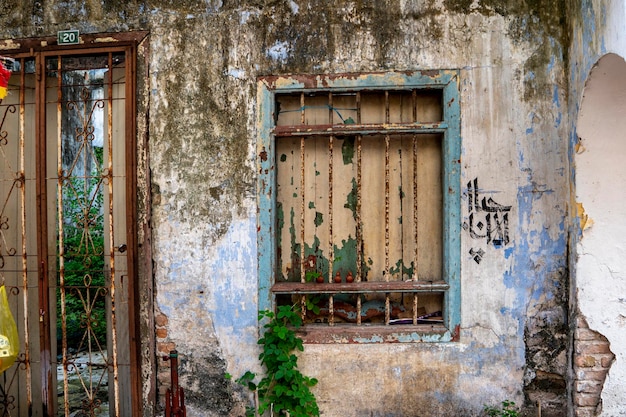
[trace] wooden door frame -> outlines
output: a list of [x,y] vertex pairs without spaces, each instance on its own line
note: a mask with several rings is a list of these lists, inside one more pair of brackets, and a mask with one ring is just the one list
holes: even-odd
[[[127,229],[126,240],[129,249],[127,254],[128,274],[130,280],[128,301],[129,311],[131,401],[133,416],[143,416],[142,367],[142,341],[139,333],[141,328],[140,315],[142,309],[140,302],[138,252],[137,175],[138,149],[147,150],[147,134],[143,139],[141,145],[137,132],[137,98],[138,94],[137,63],[139,44],[149,35],[144,30],[135,32],[88,34],[80,36],[80,45],[60,46],[54,37],[4,40],[0,42],[0,50],[14,59],[35,57],[36,74],[41,78],[36,80],[35,129],[36,155],[36,212],[39,237],[37,241],[39,306],[40,316],[39,324],[40,328],[43,415],[51,417],[56,417],[54,390],[50,389],[56,382],[56,371],[51,370],[51,323],[48,317],[50,310],[48,263],[48,227],[46,192],[46,175],[47,157],[45,79],[38,74],[44,74],[46,57],[115,52],[124,52],[127,64],[125,90],[126,100],[125,124],[126,214]],[[154,368],[153,359],[149,359],[148,366]],[[143,267],[144,271],[151,273],[151,268]]]

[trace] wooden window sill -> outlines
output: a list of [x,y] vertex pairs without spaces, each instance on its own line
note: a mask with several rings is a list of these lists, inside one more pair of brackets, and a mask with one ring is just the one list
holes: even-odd
[[382,281],[368,282],[338,283],[310,283],[284,282],[276,283],[271,287],[271,292],[275,294],[333,294],[364,293],[418,293],[441,292],[448,290],[450,285],[443,281],[425,281],[394,281],[386,282]]
[[325,344],[329,343],[350,344],[391,343],[444,342],[458,341],[458,328],[452,333],[442,324],[396,325],[372,324],[366,323],[359,325],[339,323],[332,325],[325,324],[307,324],[296,331],[297,335],[302,338],[305,343],[312,344]]

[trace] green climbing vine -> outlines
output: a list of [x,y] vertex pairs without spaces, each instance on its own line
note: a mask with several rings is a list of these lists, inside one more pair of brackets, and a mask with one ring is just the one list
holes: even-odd
[[263,414],[269,410],[273,415],[295,417],[311,417],[320,415],[316,399],[310,389],[317,384],[318,380],[303,375],[298,368],[296,351],[303,351],[303,340],[297,336],[295,332],[302,324],[302,319],[295,305],[285,305],[277,307],[276,313],[266,310],[259,312],[259,321],[267,321],[264,325],[264,334],[257,342],[264,348],[259,358],[265,369],[265,375],[256,383],[257,375],[249,371],[235,381],[257,394],[258,400],[257,409],[249,407],[246,415],[250,417]]
[[484,412],[487,416],[492,417],[518,417],[519,413],[514,402],[512,401],[506,400],[501,402],[502,406],[500,407],[489,406],[485,405]]

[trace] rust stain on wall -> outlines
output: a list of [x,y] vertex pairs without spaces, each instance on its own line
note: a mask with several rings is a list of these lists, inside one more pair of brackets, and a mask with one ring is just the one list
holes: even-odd
[[593,221],[586,212],[584,208],[583,203],[576,203],[577,213],[580,224],[580,227],[583,231],[588,229],[592,227],[594,223]]

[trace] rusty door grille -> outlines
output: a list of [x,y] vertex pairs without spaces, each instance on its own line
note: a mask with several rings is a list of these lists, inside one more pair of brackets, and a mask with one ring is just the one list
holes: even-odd
[[127,173],[135,161],[127,156],[132,147],[133,56],[131,48],[120,47],[62,54],[56,53],[39,53],[34,56],[18,56],[10,82],[9,94],[0,105],[0,158],[0,191],[4,203],[0,215],[0,275],[8,284],[22,339],[22,352],[15,365],[0,378],[0,416],[127,416],[132,415],[130,354],[132,306],[131,261],[132,224],[127,224],[127,213],[132,213],[132,198],[126,197],[132,183]]
[[[22,408],[30,409],[33,401],[33,375],[31,364],[38,359],[38,354],[33,351],[38,343],[31,338],[33,325],[39,321],[31,312],[37,309],[37,276],[30,271],[37,271],[37,263],[26,254],[37,251],[27,238],[29,227],[27,220],[34,216],[34,212],[27,202],[32,200],[34,189],[33,178],[26,175],[28,171],[33,169],[32,159],[25,156],[33,149],[29,142],[33,140],[27,136],[32,133],[29,118],[33,116],[35,110],[33,92],[27,87],[16,90],[10,84],[8,97],[0,101],[0,197],[2,204],[0,214],[0,281],[4,282],[9,290],[9,301],[23,339],[20,341],[21,351],[15,364],[0,376],[0,416],[20,415]],[[11,83],[15,82],[17,76],[19,85],[27,86],[29,77],[22,72],[12,76]],[[32,60],[7,63],[7,67],[13,69],[20,64],[33,64]],[[17,390],[20,385],[25,390]]]
[[[267,209],[269,216],[260,215],[260,271],[263,289],[265,273],[270,277],[270,301],[279,305],[299,303],[307,327],[303,335],[307,342],[374,340],[378,341],[424,340],[420,334],[431,340],[451,340],[456,334],[458,285],[455,263],[458,259],[458,249],[449,238],[459,229],[449,221],[457,215],[446,200],[458,194],[458,184],[451,183],[450,169],[458,160],[458,108],[454,103],[458,93],[455,72],[427,74],[354,75],[319,77],[298,76],[260,79],[260,110],[259,182],[261,214]],[[266,305],[261,292],[261,309]]]

